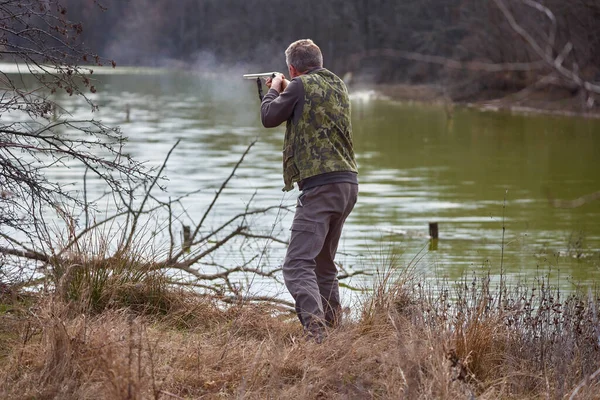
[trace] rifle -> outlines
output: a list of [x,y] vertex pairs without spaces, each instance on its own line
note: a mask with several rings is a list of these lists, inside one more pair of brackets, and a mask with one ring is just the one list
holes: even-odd
[[245,79],[256,79],[257,86],[258,90],[259,99],[262,101],[263,97],[262,84],[261,78],[273,78],[276,76],[276,72],[269,72],[265,73],[247,74],[243,75],[244,80]]

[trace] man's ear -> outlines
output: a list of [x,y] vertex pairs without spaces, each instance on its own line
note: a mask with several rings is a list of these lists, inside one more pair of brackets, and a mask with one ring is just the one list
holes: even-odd
[[296,68],[292,65],[290,63],[289,67],[289,71],[291,79],[292,79],[300,75],[300,74]]

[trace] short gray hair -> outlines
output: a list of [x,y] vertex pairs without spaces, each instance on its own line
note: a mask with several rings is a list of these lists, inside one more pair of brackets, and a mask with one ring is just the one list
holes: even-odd
[[321,68],[323,65],[323,57],[320,48],[310,39],[303,39],[296,41],[289,45],[285,52],[287,66],[293,65],[299,72],[303,73],[315,68]]

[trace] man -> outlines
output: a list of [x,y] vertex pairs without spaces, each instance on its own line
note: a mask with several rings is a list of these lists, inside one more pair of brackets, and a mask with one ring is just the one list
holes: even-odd
[[350,117],[350,103],[347,88],[341,79],[323,67],[323,58],[319,47],[310,39],[294,41],[285,51],[286,61],[291,81],[279,74],[265,82],[270,89],[261,103],[261,119],[264,127],[276,127],[286,120],[283,156],[284,191],[292,190],[296,182],[300,190],[292,226],[290,242],[283,265],[284,281],[295,301],[296,312],[308,335],[320,343],[324,336],[326,326],[333,327],[337,325],[341,316],[337,270],[334,260],[344,223],[356,203],[358,191],[357,168],[354,155]]

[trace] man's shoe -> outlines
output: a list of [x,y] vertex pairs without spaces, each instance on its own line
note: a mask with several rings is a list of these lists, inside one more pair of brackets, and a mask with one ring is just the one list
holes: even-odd
[[322,324],[318,323],[312,323],[307,327],[305,327],[306,336],[308,340],[313,340],[316,344],[321,344],[326,336],[326,328]]

